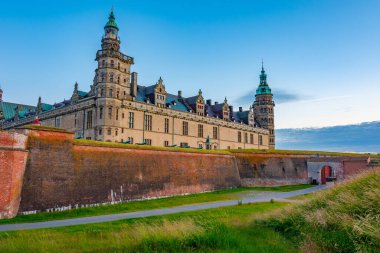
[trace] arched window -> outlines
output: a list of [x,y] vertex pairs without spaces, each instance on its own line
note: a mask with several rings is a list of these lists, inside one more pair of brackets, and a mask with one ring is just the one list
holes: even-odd
[[112,72],[110,75],[110,82],[113,82],[114,80],[114,74]]
[[117,83],[120,83],[120,77],[118,75],[117,79]]
[[110,66],[112,67],[110,68],[114,68],[114,60],[111,60]]

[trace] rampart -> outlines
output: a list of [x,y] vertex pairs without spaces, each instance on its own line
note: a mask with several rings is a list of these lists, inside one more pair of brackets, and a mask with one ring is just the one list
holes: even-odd
[[322,167],[328,165],[333,166],[339,180],[369,168],[366,157],[319,157],[309,154],[283,154],[233,151],[229,152],[203,151],[169,148],[141,147],[92,141],[82,141],[74,140],[73,133],[53,129],[35,128],[33,129],[20,129],[10,132],[0,131],[0,218],[10,218],[21,212],[45,211],[53,208],[81,206],[109,202],[115,202],[195,193],[242,186],[284,185],[289,184],[311,183],[313,177],[318,177]]

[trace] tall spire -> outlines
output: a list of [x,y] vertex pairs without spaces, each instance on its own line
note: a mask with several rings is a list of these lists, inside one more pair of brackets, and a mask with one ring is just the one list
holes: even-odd
[[267,85],[267,76],[265,72],[263,64],[263,59],[262,62],[262,68],[260,76],[260,85]]
[[114,28],[118,30],[119,30],[117,24],[115,20],[116,20],[114,13],[113,6],[112,9],[109,15],[108,21],[105,26],[104,28],[106,29],[107,28]]

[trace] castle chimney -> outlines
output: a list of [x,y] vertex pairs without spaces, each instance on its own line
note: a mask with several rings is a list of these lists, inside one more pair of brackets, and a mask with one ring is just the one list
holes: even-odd
[[182,97],[182,91],[180,89],[178,92],[178,97]]
[[211,98],[210,100],[209,98],[207,101],[206,99],[206,104],[210,106],[211,106],[212,102]]
[[230,113],[232,114],[233,112],[233,106],[229,106]]
[[214,105],[217,105],[219,103],[216,101],[215,100]]
[[239,107],[239,112],[242,112],[243,111],[242,107]]
[[131,95],[132,97],[136,97],[137,95],[137,85],[138,85],[137,81],[138,73],[136,72],[132,72],[131,75]]

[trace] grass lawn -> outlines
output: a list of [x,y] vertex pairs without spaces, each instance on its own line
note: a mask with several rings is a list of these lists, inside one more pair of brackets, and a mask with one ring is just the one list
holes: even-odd
[[0,252],[296,252],[295,244],[270,228],[255,225],[254,220],[266,214],[293,204],[275,202],[273,203],[259,203],[192,212],[145,218],[124,220],[113,222],[49,229],[9,232],[0,233]]
[[312,187],[312,185],[289,185],[291,186],[267,187],[243,187],[204,193],[170,197],[151,200],[134,201],[111,205],[108,205],[97,207],[82,208],[59,212],[52,212],[48,213],[46,212],[28,215],[19,215],[11,219],[0,220],[0,224],[18,223],[43,221],[90,216],[138,211],[170,207],[197,203],[217,201],[237,199],[241,198],[242,193],[256,191],[275,191],[279,192],[284,191],[293,191]]

